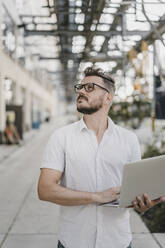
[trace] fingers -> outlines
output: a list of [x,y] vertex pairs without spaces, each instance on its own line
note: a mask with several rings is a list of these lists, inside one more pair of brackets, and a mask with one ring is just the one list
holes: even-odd
[[165,202],[165,196],[161,197],[158,198],[153,200],[153,202],[157,204],[157,203],[161,202]]
[[120,187],[115,187],[113,188],[116,194],[120,194]]
[[126,208],[132,208],[134,206],[132,205],[128,205],[130,206],[126,206]]
[[116,194],[116,199],[119,199],[120,198],[120,194]]
[[160,201],[163,202],[165,202],[165,195],[164,197],[160,197]]
[[144,194],[143,197],[144,195],[144,200],[146,204],[147,208],[149,208],[153,207],[153,201],[151,201],[151,200],[145,192]]
[[161,202],[161,198],[156,199],[152,200],[153,204],[155,205]]
[[99,198],[98,202],[101,203],[111,202],[115,200],[118,200],[120,196],[120,187],[112,187],[110,188],[109,188],[103,191],[104,192],[99,192],[96,194],[100,197]]
[[140,196],[138,196],[136,197],[136,201],[133,201],[133,205],[136,210],[141,213],[143,213],[150,208],[152,204],[151,201],[147,195],[146,193],[144,197],[145,203]]
[[[144,199],[143,201],[142,198],[139,196],[137,196],[135,201],[132,202],[134,208],[141,213],[143,213],[157,204],[161,202],[165,202],[165,197],[161,197],[153,200],[151,200],[147,194],[148,193],[144,193],[143,195]],[[132,207],[130,206],[132,205],[128,206],[128,207]]]
[[133,205],[136,210],[142,213],[143,213],[154,206],[155,205],[161,200],[157,199],[155,201],[150,199],[148,195],[146,194],[148,193],[144,193],[143,195],[144,199],[143,201],[142,198],[139,196],[136,197],[136,201],[133,202]]
[[137,196],[136,199],[139,206],[139,207],[144,209],[146,207],[141,197],[139,196]]
[[143,212],[142,211],[138,205],[139,204],[135,201],[132,202],[134,208],[139,212]]

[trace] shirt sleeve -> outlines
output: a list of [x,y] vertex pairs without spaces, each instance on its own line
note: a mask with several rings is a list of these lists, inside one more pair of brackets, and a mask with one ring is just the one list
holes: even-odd
[[131,145],[132,146],[131,149],[131,161],[130,161],[131,163],[134,162],[141,160],[141,151],[139,142],[137,137],[133,132],[133,135]]
[[56,130],[51,137],[49,139],[44,151],[41,164],[40,169],[43,168],[49,168],[58,170],[62,172],[64,171],[65,164],[65,160],[64,145],[62,144],[63,139],[62,134],[59,134]]

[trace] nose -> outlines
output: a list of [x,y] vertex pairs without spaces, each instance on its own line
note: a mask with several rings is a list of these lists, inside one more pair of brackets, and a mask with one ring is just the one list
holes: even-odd
[[86,96],[82,93],[80,92],[77,98],[78,101],[81,97],[85,99],[86,100],[88,100]]

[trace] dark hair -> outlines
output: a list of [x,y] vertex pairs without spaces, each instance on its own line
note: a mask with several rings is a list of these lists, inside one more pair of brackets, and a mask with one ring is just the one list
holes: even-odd
[[106,72],[101,69],[102,68],[97,68],[93,66],[91,67],[87,67],[84,71],[84,75],[87,76],[97,76],[103,78],[103,80],[105,84],[110,91],[114,96],[115,92],[115,88],[116,89],[115,85],[115,81],[114,80],[110,75],[110,73],[106,71]]

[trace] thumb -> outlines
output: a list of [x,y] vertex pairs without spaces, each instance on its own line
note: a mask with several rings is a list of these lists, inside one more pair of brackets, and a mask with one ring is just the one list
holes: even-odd
[[162,202],[165,202],[165,197],[160,197],[160,201]]

